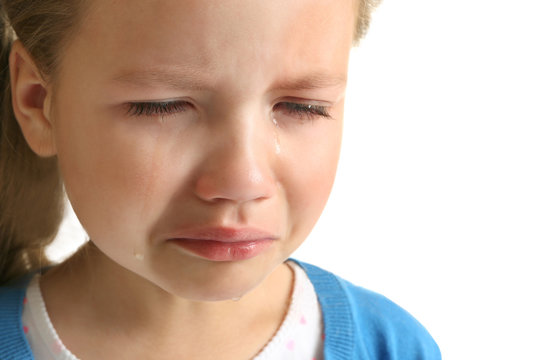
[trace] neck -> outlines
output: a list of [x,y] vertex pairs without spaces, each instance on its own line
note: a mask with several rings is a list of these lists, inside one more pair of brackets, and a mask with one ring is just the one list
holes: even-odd
[[[93,246],[88,245],[64,263],[46,273],[41,282],[42,293],[51,319],[60,337],[68,348],[84,347],[79,338],[86,339],[97,334],[105,334],[132,339],[147,339],[148,343],[178,344],[178,339],[184,339],[183,344],[194,344],[203,341],[207,347],[210,338],[228,343],[232,342],[230,329],[235,329],[235,336],[244,332],[244,337],[256,333],[260,337],[269,339],[279,327],[287,311],[293,283],[293,271],[285,264],[280,265],[256,288],[237,301],[233,300],[209,302],[193,301],[177,297],[167,292],[145,279],[115,263]],[[79,331],[87,336],[80,337],[75,334]],[[70,338],[73,346],[69,346]]]

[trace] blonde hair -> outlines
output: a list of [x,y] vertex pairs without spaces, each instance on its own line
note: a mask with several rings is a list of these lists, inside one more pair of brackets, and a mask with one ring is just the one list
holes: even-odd
[[[63,218],[64,206],[64,191],[56,157],[42,158],[36,155],[28,146],[13,113],[8,60],[13,40],[18,38],[33,58],[44,79],[52,80],[60,62],[61,51],[70,38],[65,34],[73,34],[83,12],[84,0],[0,0],[0,146],[0,285],[50,264],[43,251],[46,246],[54,240]],[[355,31],[355,44],[366,34],[373,8],[377,6],[379,0],[359,0],[357,24]]]
[[382,0],[357,0],[360,2],[357,4],[358,8],[358,15],[356,21],[356,25],[354,39],[354,44],[357,45],[361,39],[365,37],[371,21],[371,15],[375,8],[380,4]]

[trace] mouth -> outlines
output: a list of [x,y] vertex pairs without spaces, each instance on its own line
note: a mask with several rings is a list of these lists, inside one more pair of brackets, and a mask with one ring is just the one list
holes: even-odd
[[202,228],[179,231],[174,237],[167,240],[176,246],[189,253],[212,261],[233,261],[246,260],[254,257],[262,253],[272,246],[277,237],[268,232],[262,230],[251,228],[228,228],[219,227],[215,228]]

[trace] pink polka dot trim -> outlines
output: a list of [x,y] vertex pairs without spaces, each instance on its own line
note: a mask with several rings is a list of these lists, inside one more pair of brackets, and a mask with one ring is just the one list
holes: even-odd
[[290,340],[287,344],[288,345],[286,345],[288,349],[292,351],[293,349],[294,351],[295,344],[294,340]]
[[56,354],[60,354],[62,351],[62,345],[60,341],[58,339],[52,346],[52,351]]

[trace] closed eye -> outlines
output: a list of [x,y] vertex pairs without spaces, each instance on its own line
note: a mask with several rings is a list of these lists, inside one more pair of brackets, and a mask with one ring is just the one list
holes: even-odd
[[127,104],[127,115],[132,116],[162,116],[171,115],[176,113],[180,113],[186,111],[192,105],[186,101],[178,100],[174,101],[145,102],[132,102]]
[[287,115],[299,118],[301,120],[314,120],[317,118],[331,118],[331,115],[329,113],[328,106],[317,105],[300,103],[292,102],[280,102],[274,106],[274,111],[279,111],[283,112]]

